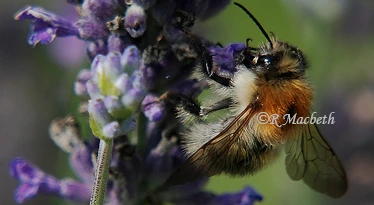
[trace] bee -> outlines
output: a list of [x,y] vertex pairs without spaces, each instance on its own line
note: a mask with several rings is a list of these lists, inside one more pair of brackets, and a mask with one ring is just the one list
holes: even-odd
[[[214,122],[207,122],[203,120],[195,120],[183,135],[182,146],[188,158],[169,178],[166,182],[167,185],[182,184],[193,181],[203,176],[208,177],[225,173],[232,176],[243,176],[257,172],[273,161],[278,155],[282,145],[286,144],[286,156],[285,163],[287,172],[292,180],[302,180],[314,190],[336,198],[341,197],[347,190],[347,181],[345,171],[340,161],[331,147],[322,136],[315,124],[297,124],[287,123],[285,119],[281,117],[276,119],[276,123],[260,123],[259,118],[261,113],[280,116],[293,115],[304,118],[310,116],[313,97],[313,89],[305,74],[308,66],[307,61],[300,49],[285,42],[279,40],[273,35],[269,36],[253,15],[242,5],[236,3],[234,4],[246,12],[256,24],[266,38],[268,42],[260,44],[258,48],[247,47],[244,51],[241,59],[237,66],[237,72],[231,76],[221,74],[216,68],[207,48],[194,34],[185,30],[186,35],[191,39],[202,59],[201,75],[210,81],[214,88],[216,95],[220,95],[221,100],[209,107],[200,108],[179,109],[179,117],[185,122],[188,115],[198,115],[204,115],[217,110],[228,109],[229,113],[226,117]],[[185,102],[182,104],[196,105],[196,102]],[[189,101],[186,97],[181,101]]]

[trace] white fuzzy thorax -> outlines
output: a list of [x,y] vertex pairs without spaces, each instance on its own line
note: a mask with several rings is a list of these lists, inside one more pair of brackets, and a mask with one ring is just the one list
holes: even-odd
[[[246,108],[248,104],[252,102],[255,95],[256,89],[255,80],[256,82],[256,75],[245,67],[245,65],[238,66],[238,71],[235,75],[233,80],[233,84],[231,87],[221,88],[220,91],[224,91],[224,93],[220,93],[219,97],[229,97],[238,103],[230,109],[231,113],[231,117],[227,117],[223,118],[212,123],[208,123],[201,120],[195,121],[188,130],[189,130],[183,137],[183,149],[187,156],[190,156],[210,140],[217,136],[222,131],[227,127],[238,114]],[[218,93],[217,87],[213,87],[214,91]],[[249,141],[248,144],[251,144],[252,142],[251,138],[248,138]]]
[[233,80],[232,95],[232,99],[233,99],[239,103],[235,109],[236,114],[238,114],[243,110],[246,108],[249,103],[253,102],[254,98],[254,95],[256,91],[256,84],[255,84],[257,77],[254,73],[249,70],[243,65],[239,66],[238,67],[238,71],[235,75]]

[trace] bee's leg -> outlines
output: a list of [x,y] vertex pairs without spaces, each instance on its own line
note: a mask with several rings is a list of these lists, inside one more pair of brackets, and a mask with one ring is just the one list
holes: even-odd
[[200,110],[200,116],[202,117],[207,115],[213,112],[228,108],[234,103],[232,99],[230,98],[226,98],[212,105],[205,107],[201,107]]
[[180,93],[167,92],[161,96],[160,99],[160,100],[165,102],[167,107],[168,106],[172,107],[176,110],[178,109],[182,109],[184,110],[192,115],[199,116],[200,112],[200,105],[196,100],[191,97]]
[[222,44],[219,42],[218,41],[215,45],[219,47],[224,48]]
[[175,20],[172,23],[174,26],[184,32],[187,37],[188,37],[195,48],[195,49],[197,53],[200,58],[200,62],[202,67],[201,69],[203,73],[211,79],[224,86],[230,86],[231,79],[223,77],[216,73],[217,71],[214,69],[212,56],[211,55],[209,51],[206,47],[202,42],[199,37],[191,32],[190,29],[193,25],[195,19],[184,12],[179,11],[174,13]]
[[213,65],[213,59],[209,51],[208,50],[198,37],[194,34],[188,31],[184,30],[185,34],[189,37],[194,46],[196,51],[200,57],[200,62],[202,67],[201,69],[203,73],[211,79],[220,84],[224,86],[230,86],[231,79],[227,78],[224,77],[219,75]]
[[204,121],[207,115],[213,112],[228,108],[233,104],[233,101],[229,98],[224,99],[214,104],[209,106],[203,107],[193,98],[189,96],[178,93],[167,92],[160,97],[160,100],[164,101],[168,106],[173,107],[178,117],[183,124],[190,124],[199,121]]

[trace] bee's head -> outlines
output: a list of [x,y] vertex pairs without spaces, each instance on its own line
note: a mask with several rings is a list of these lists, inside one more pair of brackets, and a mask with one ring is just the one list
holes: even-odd
[[303,55],[301,51],[297,48],[287,43],[277,40],[274,35],[270,38],[266,31],[261,25],[257,19],[242,5],[235,2],[234,4],[240,8],[250,17],[260,30],[266,39],[267,39],[268,43],[263,44],[258,48],[252,48],[247,46],[247,48],[243,53],[245,57],[242,63],[249,69],[253,70],[259,77],[265,77],[266,80],[279,79],[294,79],[303,76],[305,72],[307,65],[306,60]]
[[263,77],[269,80],[274,79],[292,79],[297,78],[303,76],[307,67],[307,63],[305,58],[301,50],[287,43],[280,41],[273,37],[270,40],[271,43],[267,43],[260,46],[257,51],[252,52],[253,57],[252,66],[248,69],[252,69],[258,76]]

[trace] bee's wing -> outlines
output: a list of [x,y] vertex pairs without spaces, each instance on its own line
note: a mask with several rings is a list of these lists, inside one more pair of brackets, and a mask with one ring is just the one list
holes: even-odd
[[[168,185],[173,185],[182,184],[193,181],[201,177],[206,176],[212,176],[217,174],[221,172],[221,170],[218,170],[215,164],[220,157],[225,158],[227,154],[227,150],[230,148],[237,138],[245,130],[244,127],[248,125],[252,116],[255,111],[254,106],[248,105],[239,115],[235,117],[233,121],[222,131],[215,137],[206,143],[193,154],[180,166],[177,169],[168,179],[165,184]],[[215,157],[212,161],[212,156],[207,157],[207,153],[212,153],[212,149],[214,149]]]
[[303,126],[298,135],[294,140],[287,143],[286,152],[287,152],[286,161],[286,169],[288,174],[292,180],[298,180],[303,179],[305,183],[309,185],[313,189],[321,193],[323,193],[335,198],[341,197],[347,191],[347,181],[344,169],[341,163],[332,149],[323,138],[315,124],[308,124]]

